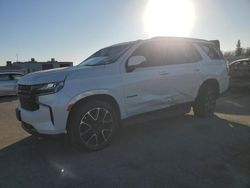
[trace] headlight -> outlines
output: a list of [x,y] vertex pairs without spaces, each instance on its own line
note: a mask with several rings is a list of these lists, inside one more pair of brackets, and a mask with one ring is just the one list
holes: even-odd
[[64,81],[60,81],[62,82],[55,82],[43,84],[36,85],[32,86],[32,93],[36,95],[44,95],[51,94],[55,93],[59,91],[63,88],[64,84]]

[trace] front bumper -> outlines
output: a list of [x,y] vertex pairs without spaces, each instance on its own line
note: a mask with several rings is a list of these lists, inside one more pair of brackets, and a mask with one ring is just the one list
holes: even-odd
[[58,129],[55,126],[51,120],[49,110],[46,109],[42,107],[40,110],[34,111],[33,112],[25,110],[21,108],[17,108],[16,111],[16,115],[17,119],[21,122],[23,129],[29,133],[38,132],[36,133],[45,134],[59,134],[64,132],[64,130]]
[[20,106],[16,109],[16,116],[19,121],[21,121],[23,129],[30,133],[29,130],[33,131],[31,132],[36,132],[40,134],[60,134],[65,133],[67,121],[68,113],[67,108],[67,104],[68,98],[64,98],[57,96],[47,95],[49,96],[40,96],[39,99],[39,109],[34,111],[32,111],[24,109]]
[[16,109],[16,116],[17,120],[21,122],[22,128],[27,132],[31,134],[37,133],[37,129],[36,131],[35,128],[33,126],[26,123],[22,121],[21,114],[20,110],[17,108]]

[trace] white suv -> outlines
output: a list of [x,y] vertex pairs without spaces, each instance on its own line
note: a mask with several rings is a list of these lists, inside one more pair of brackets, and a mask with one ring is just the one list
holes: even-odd
[[146,40],[142,40],[114,45],[100,50],[75,67],[69,68],[63,68],[33,73],[24,76],[19,82],[18,92],[20,105],[17,109],[17,117],[22,123],[23,128],[29,133],[48,134],[56,134],[67,133],[73,144],[92,150],[97,150],[103,148],[111,142],[119,126],[121,120],[137,115],[181,105],[190,108],[192,105],[195,116],[204,117],[212,115],[215,109],[217,97],[223,92],[227,90],[229,83],[227,64],[220,51],[218,41],[209,41],[197,39],[161,37]]

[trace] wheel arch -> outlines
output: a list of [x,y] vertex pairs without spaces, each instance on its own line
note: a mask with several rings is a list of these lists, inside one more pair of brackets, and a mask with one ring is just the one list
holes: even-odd
[[66,130],[68,130],[69,122],[71,116],[74,112],[74,111],[77,107],[77,106],[85,103],[91,100],[99,100],[104,101],[109,103],[114,107],[118,114],[120,120],[122,116],[122,114],[120,106],[115,97],[109,94],[105,93],[99,93],[93,94],[93,93],[90,95],[83,95],[76,97],[73,99],[71,101],[68,107],[69,114],[67,120]]
[[196,98],[197,98],[201,90],[202,89],[206,87],[211,87],[215,88],[217,94],[217,98],[219,96],[220,92],[220,88],[219,83],[217,79],[208,79],[204,81],[199,88],[198,92],[196,96]]

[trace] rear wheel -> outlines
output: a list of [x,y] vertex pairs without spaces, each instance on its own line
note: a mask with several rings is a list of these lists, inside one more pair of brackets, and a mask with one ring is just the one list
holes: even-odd
[[216,107],[217,93],[216,89],[210,86],[206,86],[201,88],[197,98],[195,101],[194,106],[193,104],[193,109],[195,116],[200,117],[209,117],[213,115]]
[[90,150],[98,150],[102,149],[109,144],[110,144],[113,139],[118,127],[119,119],[118,113],[116,111],[113,106],[106,102],[102,101],[91,101],[81,104],[81,103],[76,106],[73,110],[72,114],[70,118],[68,129],[68,134],[72,143],[83,148]]

